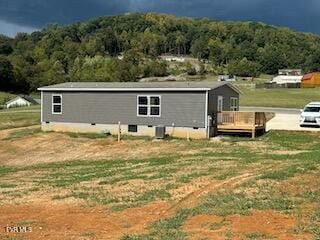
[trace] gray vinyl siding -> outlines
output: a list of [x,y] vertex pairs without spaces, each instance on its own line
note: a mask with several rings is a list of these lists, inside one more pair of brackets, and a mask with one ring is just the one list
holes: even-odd
[[239,99],[239,93],[237,92],[233,89],[226,85],[209,91],[208,94],[209,103],[208,106],[208,115],[215,116],[217,109],[218,96],[223,96],[223,111],[230,111],[230,99],[231,97],[235,97]]
[[[206,92],[118,92],[44,92],[43,93],[43,122],[85,123],[106,124],[116,124],[120,121],[122,124],[143,125],[160,125],[182,127],[196,127],[201,128],[205,127],[206,97]],[[161,117],[137,117],[137,95],[161,95]],[[62,115],[57,115],[52,114],[52,94],[62,94]]]

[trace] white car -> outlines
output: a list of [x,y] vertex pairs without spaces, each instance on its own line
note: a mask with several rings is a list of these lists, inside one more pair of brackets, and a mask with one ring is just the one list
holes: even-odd
[[310,102],[302,111],[301,109],[300,121],[300,125],[301,127],[306,126],[315,126],[320,127],[320,102]]

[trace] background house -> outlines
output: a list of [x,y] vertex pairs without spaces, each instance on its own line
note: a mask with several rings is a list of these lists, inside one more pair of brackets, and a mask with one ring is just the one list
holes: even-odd
[[5,104],[6,108],[19,107],[32,106],[30,105],[37,104],[37,103],[32,97],[28,96],[18,96],[15,98],[10,100]]
[[280,74],[278,75],[296,76],[301,76],[302,74],[302,69],[279,69],[278,73]]
[[312,72],[314,73],[309,73],[303,76],[301,83],[301,88],[309,88],[320,87],[320,72]]
[[275,77],[271,80],[271,83],[281,84],[292,83],[300,83],[302,79],[303,76],[298,75],[296,76],[284,75],[280,75]]
[[42,99],[41,119],[43,131],[93,132],[109,132],[116,135],[118,131],[118,122],[121,122],[121,130],[123,134],[142,135],[154,136],[156,126],[165,126],[168,135],[179,137],[205,138],[211,136],[213,132],[213,119],[217,120],[217,112],[226,111],[237,111],[239,107],[239,90],[229,83],[207,82],[168,82],[146,83],[109,83],[80,82],[76,83],[66,83],[40,88]]

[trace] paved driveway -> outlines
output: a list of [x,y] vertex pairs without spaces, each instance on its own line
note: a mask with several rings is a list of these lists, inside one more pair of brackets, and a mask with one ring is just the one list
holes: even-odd
[[299,115],[301,114],[292,114],[280,113],[276,113],[274,118],[267,123],[267,131],[272,130],[285,130],[304,131],[320,131],[320,128],[308,127],[300,127],[299,124]]
[[299,125],[300,109],[276,108],[252,107],[241,107],[240,110],[243,111],[256,111],[267,112],[271,112],[275,113],[275,117],[268,122],[267,125],[267,131],[272,130],[283,130],[302,131],[315,131],[320,132],[320,128],[308,127],[300,127]]

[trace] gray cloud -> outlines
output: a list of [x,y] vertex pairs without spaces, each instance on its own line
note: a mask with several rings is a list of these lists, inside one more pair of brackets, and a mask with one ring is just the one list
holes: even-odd
[[[0,19],[18,25],[30,26],[32,28],[39,28],[50,22],[57,22],[61,24],[66,24],[77,21],[84,21],[95,16],[112,15],[131,11],[138,12],[152,11],[173,14],[180,16],[201,17],[206,17],[223,20],[247,20],[264,22],[275,25],[287,26],[300,31],[307,31],[320,33],[320,27],[317,25],[320,20],[320,0],[218,0],[9,0],[0,0]],[[0,32],[3,32],[1,25]]]
[[0,20],[0,33],[8,36],[13,37],[15,36],[17,32],[25,32],[30,33],[37,30],[36,28],[29,27],[17,25],[17,24],[7,22],[3,20]]

